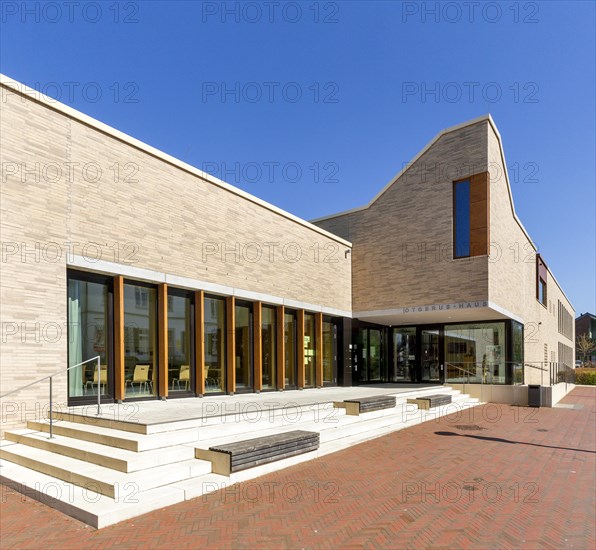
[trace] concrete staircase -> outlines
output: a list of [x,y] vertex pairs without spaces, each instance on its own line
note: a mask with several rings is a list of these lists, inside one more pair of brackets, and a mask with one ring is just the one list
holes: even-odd
[[[342,408],[333,408],[333,402],[315,403],[309,406],[281,406],[254,413],[232,414],[182,420],[157,424],[145,424],[63,413],[57,413],[53,428],[54,437],[49,439],[49,423],[45,421],[28,421],[27,428],[5,432],[5,439],[0,442],[0,481],[15,490],[49,505],[90,525],[99,528],[186,500],[311,459],[328,454],[383,435],[477,405],[479,401],[448,387],[396,392],[396,407],[349,417]],[[211,463],[195,458],[195,449],[297,429],[319,432],[321,444],[318,450],[233,474],[229,477],[211,473]],[[409,399],[439,392],[452,395],[452,404],[425,411],[405,402]]]

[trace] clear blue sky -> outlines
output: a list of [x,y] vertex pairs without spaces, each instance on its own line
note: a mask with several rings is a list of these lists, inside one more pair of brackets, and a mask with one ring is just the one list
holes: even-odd
[[503,138],[517,212],[577,310],[596,312],[595,175],[595,2],[536,2],[288,2],[80,2],[76,3],[52,2],[1,2],[0,70],[8,76],[39,89],[73,107],[306,219],[365,204],[441,129],[490,112]]

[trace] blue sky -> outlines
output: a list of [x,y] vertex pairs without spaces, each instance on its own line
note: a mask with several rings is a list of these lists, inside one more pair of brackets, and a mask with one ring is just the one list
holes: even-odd
[[595,173],[595,2],[268,2],[6,2],[1,3],[0,71],[5,74],[299,216],[308,219],[365,204],[441,129],[490,112],[503,138],[516,211],[579,313],[596,310]]

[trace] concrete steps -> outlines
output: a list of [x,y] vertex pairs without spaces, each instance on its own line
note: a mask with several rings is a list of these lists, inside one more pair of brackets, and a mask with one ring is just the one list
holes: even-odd
[[[386,434],[474,406],[479,402],[448,387],[396,392],[396,407],[348,417],[343,408],[333,408],[333,401],[294,406],[287,400],[276,408],[259,407],[258,397],[240,414],[213,415],[147,424],[118,421],[118,408],[114,408],[114,418],[85,417],[79,414],[59,414],[53,426],[54,438],[49,439],[49,423],[42,421],[29,421],[26,429],[10,431],[0,443],[0,481],[97,528],[131,518],[146,512],[186,500],[296,464],[335,452]],[[297,429],[319,432],[321,444],[318,450],[235,473],[228,477],[211,473],[211,463],[195,458],[195,449]],[[426,411],[406,402],[408,398],[419,397],[439,392],[452,395],[453,404]]]
[[127,492],[116,499],[96,493],[90,489],[81,487],[9,461],[0,459],[0,482],[18,492],[45,504],[98,529],[162,508],[181,502],[185,500],[185,491],[172,485],[157,488],[142,492],[135,492],[133,487],[127,488]]
[[[198,432],[196,428],[189,428],[147,435],[98,426],[94,424],[62,421],[53,423],[53,434],[91,442],[136,452],[140,452],[189,443],[198,440]],[[27,421],[27,427],[32,430],[49,433],[49,421]]]
[[6,440],[13,442],[41,449],[101,466],[125,473],[129,473],[191,459],[195,456],[191,446],[177,445],[140,452],[136,452],[60,435],[56,435],[50,440],[48,432],[41,432],[28,429],[23,429],[5,433]]
[[[451,405],[436,408],[429,411],[420,410],[414,405],[403,402],[398,403],[396,407],[367,413],[360,416],[350,416],[345,414],[345,409],[331,409],[337,411],[342,411],[336,416],[330,415],[326,416],[322,415],[320,420],[316,421],[309,420],[297,423],[289,423],[273,426],[266,424],[256,425],[251,427],[250,437],[259,437],[296,429],[319,432],[321,444],[333,441],[344,437],[353,436],[364,433],[379,433],[380,435],[428,420],[434,419],[478,404],[478,400],[457,392]],[[203,432],[200,433],[200,440],[196,447],[204,449],[214,445],[220,445],[237,441],[237,434],[233,432],[229,433],[226,428],[222,426],[218,433],[211,437],[204,437]]]
[[30,469],[117,500],[127,494],[145,491],[201,475],[211,473],[211,463],[193,458],[182,461],[146,469],[131,473],[125,473],[70,457],[56,454],[50,451],[13,442],[3,441],[0,445],[0,458],[20,465]]

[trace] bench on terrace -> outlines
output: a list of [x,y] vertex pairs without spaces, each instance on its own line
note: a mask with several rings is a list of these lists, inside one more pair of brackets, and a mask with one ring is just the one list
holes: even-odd
[[212,446],[208,450],[202,449],[196,449],[195,456],[200,459],[212,461],[212,473],[227,475],[261,465],[317,450],[319,446],[320,434],[316,432],[296,430],[225,444]]
[[427,396],[408,399],[406,403],[412,404],[416,404],[419,409],[427,410],[444,405],[450,404],[452,401],[452,396],[445,394],[436,394]]
[[368,412],[376,411],[396,407],[396,396],[380,395],[382,396],[377,396],[355,399],[345,400],[341,402],[334,402],[334,408],[346,408],[346,415],[354,415],[356,416]]

